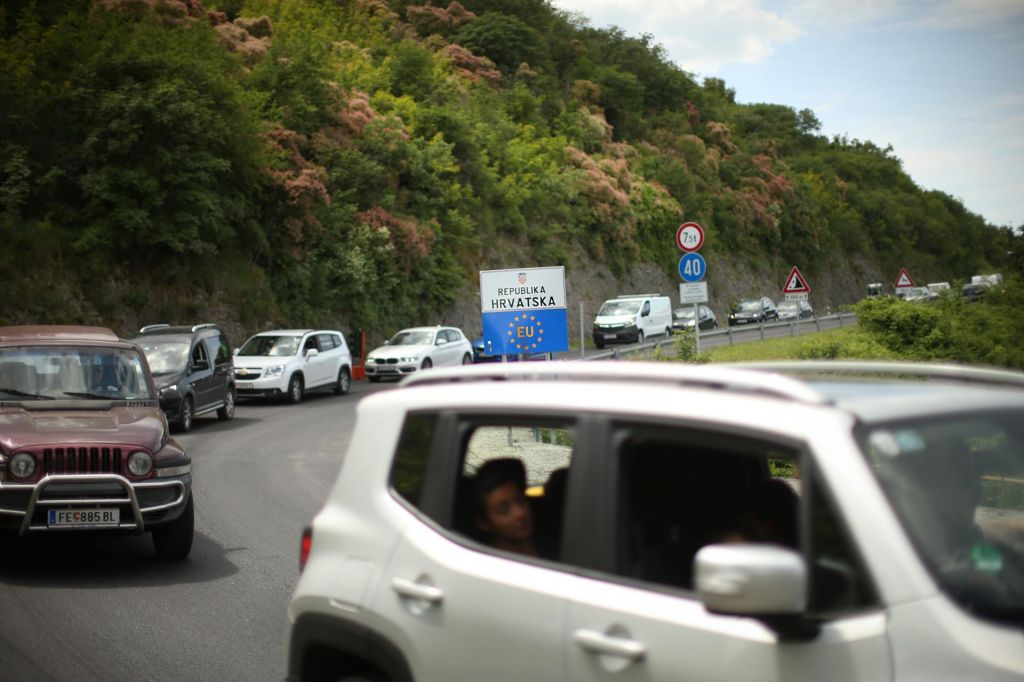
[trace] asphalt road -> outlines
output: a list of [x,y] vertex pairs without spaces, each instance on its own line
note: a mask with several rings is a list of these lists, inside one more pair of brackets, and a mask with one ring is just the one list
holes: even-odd
[[[242,403],[231,422],[220,422],[213,416],[199,418],[192,433],[177,436],[193,457],[197,528],[192,553],[185,562],[167,563],[154,558],[149,536],[103,537],[88,534],[36,536],[20,542],[0,544],[0,679],[5,682],[157,680],[282,680],[285,666],[283,632],[286,607],[296,580],[300,531],[320,508],[337,473],[351,433],[358,399],[372,392],[392,389],[395,385],[355,382],[350,395],[313,394],[296,407],[277,403]],[[734,343],[760,339],[759,328],[746,328],[733,334]],[[728,336],[717,334],[701,339],[704,347],[728,342]],[[765,329],[766,338],[790,333],[788,326]]]
[[220,423],[214,415],[197,419],[194,430],[177,438],[193,454],[196,508],[196,533],[191,557],[180,563],[165,563],[154,557],[149,536],[99,537],[92,535],[40,536],[0,546],[0,679],[6,682],[60,680],[113,682],[119,680],[282,680],[285,668],[283,630],[286,606],[297,579],[300,532],[323,503],[337,472],[351,432],[357,400],[370,392],[394,387],[355,382],[349,396],[310,395],[299,405],[240,403],[234,420]]

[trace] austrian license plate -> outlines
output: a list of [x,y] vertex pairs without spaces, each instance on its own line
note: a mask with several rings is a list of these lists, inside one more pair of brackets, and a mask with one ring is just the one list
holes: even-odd
[[247,389],[252,388],[253,382],[251,381],[236,380],[236,389]]
[[119,524],[119,508],[101,508],[99,509],[75,510],[49,510],[48,519],[48,527],[82,527],[115,526]]
[[746,319],[737,319],[736,322],[736,324],[745,324],[749,321]]
[[603,336],[605,340],[614,339],[617,337],[617,334],[613,333],[605,333]]

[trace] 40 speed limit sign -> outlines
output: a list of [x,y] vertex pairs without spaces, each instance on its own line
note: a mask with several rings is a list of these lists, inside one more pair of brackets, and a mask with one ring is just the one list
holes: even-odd
[[678,270],[681,278],[687,282],[697,282],[702,280],[706,273],[707,268],[705,260],[699,253],[691,252],[683,255],[680,259],[678,266]]

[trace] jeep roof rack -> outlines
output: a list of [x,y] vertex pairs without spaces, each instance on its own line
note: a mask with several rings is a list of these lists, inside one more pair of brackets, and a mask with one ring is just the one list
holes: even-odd
[[726,388],[811,404],[825,404],[829,400],[813,387],[802,381],[776,373],[755,372],[724,365],[680,365],[670,366],[660,363],[626,362],[586,362],[554,361],[542,363],[516,363],[463,366],[455,368],[437,368],[407,376],[402,382],[403,386],[423,386],[456,383],[537,379],[553,379],[575,381],[638,381],[669,386],[689,386],[717,389]]
[[140,334],[144,334],[154,330],[166,328],[170,327],[170,325],[166,323],[158,323],[144,326],[138,330]]
[[195,332],[202,329],[212,328],[216,328],[216,323],[201,323],[191,327],[191,332]]

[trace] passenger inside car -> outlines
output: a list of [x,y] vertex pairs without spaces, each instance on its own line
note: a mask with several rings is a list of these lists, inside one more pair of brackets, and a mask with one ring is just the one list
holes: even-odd
[[514,458],[501,458],[490,460],[481,465],[473,477],[471,491],[471,512],[474,526],[479,532],[481,541],[501,550],[532,556],[540,556],[534,541],[533,514],[525,496],[526,482],[526,472],[522,461]]

